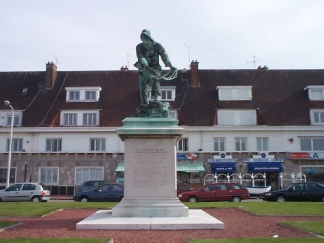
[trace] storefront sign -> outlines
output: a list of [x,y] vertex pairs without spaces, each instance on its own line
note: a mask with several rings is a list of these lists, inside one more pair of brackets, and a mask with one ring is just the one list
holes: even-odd
[[309,153],[305,152],[293,152],[290,154],[290,158],[293,159],[324,159],[324,152],[313,152]]
[[227,158],[229,159],[223,158],[225,159],[208,159],[207,161],[208,163],[221,162],[237,162],[240,160],[238,159],[234,159],[230,158],[232,159]]
[[245,161],[243,162],[284,162],[284,159],[282,158],[248,158],[243,160]]
[[186,160],[187,157],[186,154],[177,154],[177,160]]

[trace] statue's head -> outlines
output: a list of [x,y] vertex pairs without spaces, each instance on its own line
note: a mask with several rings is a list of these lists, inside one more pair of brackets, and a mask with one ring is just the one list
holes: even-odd
[[148,29],[144,29],[142,32],[140,37],[143,42],[152,42],[154,41],[152,37],[151,38],[151,33]]

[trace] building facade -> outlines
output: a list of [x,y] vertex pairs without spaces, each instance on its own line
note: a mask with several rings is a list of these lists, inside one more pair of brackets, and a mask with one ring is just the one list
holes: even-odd
[[[266,184],[276,188],[280,187],[280,179],[284,173],[305,173],[307,180],[324,181],[324,70],[269,70],[265,68],[259,68],[255,70],[199,70],[197,61],[192,61],[190,70],[180,70],[175,80],[161,82],[162,90],[161,100],[170,103],[172,113],[179,121],[179,126],[184,127],[184,133],[177,145],[177,160],[178,180],[198,185],[203,184],[206,175],[243,176],[247,174],[266,175]],[[2,101],[0,105],[0,186],[5,187],[9,154],[10,126],[12,118],[14,122],[11,159],[10,183],[25,181],[41,182],[50,186],[53,194],[72,195],[83,181],[93,179],[123,182],[124,145],[115,130],[123,125],[123,119],[133,116],[139,109],[138,73],[124,68],[118,71],[58,71],[55,64],[47,62],[45,71],[35,72],[0,72],[0,96],[3,100],[9,100],[14,110],[14,114]]]

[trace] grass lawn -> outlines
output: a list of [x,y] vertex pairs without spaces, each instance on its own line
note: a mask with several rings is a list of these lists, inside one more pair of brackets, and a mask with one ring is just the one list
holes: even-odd
[[[242,202],[238,203],[228,202],[202,202],[198,203],[183,203],[191,209],[218,208],[238,208],[259,215],[279,215],[320,216],[324,216],[324,204],[321,202],[287,202],[283,203],[273,202]],[[96,202],[90,202],[86,203],[78,202],[52,202],[42,203],[20,202],[1,202],[0,217],[10,216],[8,217],[31,216],[41,216],[62,208],[67,209],[73,208],[76,209],[110,209],[118,203]],[[294,242],[292,243],[304,242],[308,239],[290,238],[282,238],[278,238],[238,239],[214,240],[190,240],[190,243],[230,242],[275,242]],[[288,221],[282,223],[320,235],[324,236],[324,221],[308,222],[302,222]],[[71,238],[56,238],[52,239],[37,239],[37,242],[64,242],[107,242],[108,240],[97,239]],[[0,237],[0,242],[35,242],[35,239],[29,238],[1,239]],[[308,242],[324,242],[324,238],[311,238]],[[12,222],[0,222],[0,229],[9,225],[5,225]]]

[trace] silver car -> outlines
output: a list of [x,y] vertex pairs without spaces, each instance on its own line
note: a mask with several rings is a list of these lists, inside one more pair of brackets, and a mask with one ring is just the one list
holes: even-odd
[[11,186],[4,190],[0,190],[0,201],[24,201],[41,202],[45,202],[49,200],[50,200],[50,192],[48,188],[44,185],[39,183],[23,182],[21,183],[17,183]]

